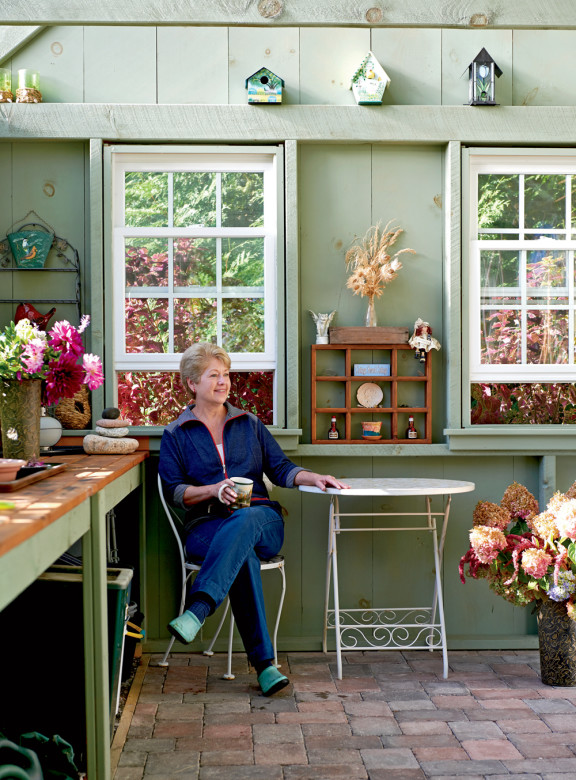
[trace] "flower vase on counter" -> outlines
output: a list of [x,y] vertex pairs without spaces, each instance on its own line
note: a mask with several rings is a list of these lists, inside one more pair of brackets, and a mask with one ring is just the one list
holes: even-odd
[[18,381],[17,379],[1,379],[0,384],[0,417],[2,429],[2,442],[3,458],[22,459],[26,461],[37,461],[39,456],[41,404],[41,380],[35,379]]

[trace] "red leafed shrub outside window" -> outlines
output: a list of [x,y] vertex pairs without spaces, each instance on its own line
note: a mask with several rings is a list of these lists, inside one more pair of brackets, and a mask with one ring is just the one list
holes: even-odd
[[[118,374],[118,404],[123,418],[131,420],[132,425],[165,425],[174,420],[191,400],[181,385],[179,372],[169,372],[125,371]],[[266,425],[273,424],[273,371],[255,371],[253,372],[231,372],[231,391],[229,400],[232,405],[253,413]]]

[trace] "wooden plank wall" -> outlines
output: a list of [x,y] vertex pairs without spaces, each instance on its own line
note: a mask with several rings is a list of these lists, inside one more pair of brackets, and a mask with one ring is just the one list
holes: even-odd
[[[0,107],[0,236],[32,208],[80,249],[90,299],[98,300],[102,250],[99,142],[87,139],[274,142],[289,140],[289,277],[298,289],[299,332],[290,333],[289,347],[299,350],[299,409],[304,444],[309,438],[309,347],[316,335],[309,311],[337,311],[336,325],[360,325],[366,303],[345,289],[344,253],[351,240],[376,222],[396,219],[406,232],[397,246],[412,246],[418,254],[404,258],[404,268],[377,305],[381,324],[410,326],[418,315],[430,320],[441,341],[450,310],[459,305],[459,291],[454,286],[460,251],[458,205],[460,143],[573,145],[576,92],[573,88],[576,30],[536,29],[545,10],[549,25],[568,23],[570,14],[560,21],[553,4],[495,2],[489,30],[467,27],[477,10],[471,3],[389,2],[377,27],[366,26],[366,8],[304,4],[296,17],[287,8],[278,26],[267,26],[252,3],[240,21],[221,3],[189,3],[199,26],[177,26],[157,17],[155,3],[118,2],[96,12],[94,3],[38,2],[35,18],[22,19],[21,2],[5,2],[1,18],[15,25],[63,22],[40,31],[32,40],[18,29],[0,39],[4,67],[38,69],[45,105]],[[309,468],[348,477],[364,475],[448,477],[476,481],[478,491],[456,499],[445,552],[446,612],[451,647],[519,647],[534,644],[534,618],[491,595],[484,583],[459,584],[456,564],[465,551],[473,507],[478,499],[499,501],[507,485],[517,479],[538,495],[542,484],[541,462],[537,452],[515,455],[446,454],[429,457],[329,457],[314,452],[294,458]],[[319,649],[325,565],[327,503],[324,497],[279,490],[277,498],[288,508],[285,549],[290,586],[280,635],[282,649]],[[423,540],[379,539],[371,543],[359,537],[348,541],[342,560],[342,581],[354,606],[416,598],[428,594],[430,567]],[[146,617],[149,647],[161,648],[176,601],[170,540],[153,496],[149,502],[147,571],[150,610]],[[441,442],[446,424],[458,425],[457,414],[446,416],[446,393],[459,391],[459,349],[458,325],[457,317],[442,351],[434,356],[434,438]],[[348,86],[351,73],[371,47],[393,79],[382,106],[356,108]],[[504,72],[496,87],[500,109],[467,109],[467,64],[485,46]],[[263,64],[286,79],[286,107],[247,107],[243,80]],[[576,459],[568,456],[546,464],[562,491],[568,488],[576,471]],[[13,278],[5,297],[29,297],[39,285]],[[446,214],[446,195],[456,193],[455,211]],[[13,306],[0,306],[0,322],[11,319]],[[271,609],[277,592],[271,584],[268,602]],[[294,397],[289,397],[292,417],[298,414]],[[73,10],[88,26],[73,24]]]
[[467,66],[484,46],[504,72],[497,82],[497,101],[503,106],[547,106],[576,105],[576,95],[571,78],[576,62],[575,34],[573,30],[480,29],[315,27],[238,27],[72,26],[47,27],[1,64],[14,70],[31,67],[39,71],[45,102],[155,104],[242,104],[246,102],[244,80],[264,64],[286,80],[285,103],[307,105],[355,105],[348,87],[352,73],[371,48],[392,79],[384,98],[384,105],[461,105],[467,102]]

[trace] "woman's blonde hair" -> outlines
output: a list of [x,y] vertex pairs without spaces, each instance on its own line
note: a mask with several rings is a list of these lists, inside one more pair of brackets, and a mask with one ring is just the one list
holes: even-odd
[[180,374],[182,385],[190,394],[193,399],[195,396],[188,384],[188,379],[194,383],[198,383],[202,375],[207,368],[210,361],[215,358],[221,361],[228,370],[231,365],[231,360],[227,352],[221,346],[206,342],[202,342],[191,345],[183,354],[180,363]]

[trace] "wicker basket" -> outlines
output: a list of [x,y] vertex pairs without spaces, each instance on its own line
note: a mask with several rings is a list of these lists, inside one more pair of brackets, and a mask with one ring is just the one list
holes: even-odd
[[60,400],[54,412],[55,417],[61,422],[64,429],[73,430],[85,430],[89,428],[91,423],[91,409],[88,388],[83,384],[81,388],[72,398],[67,398]]

